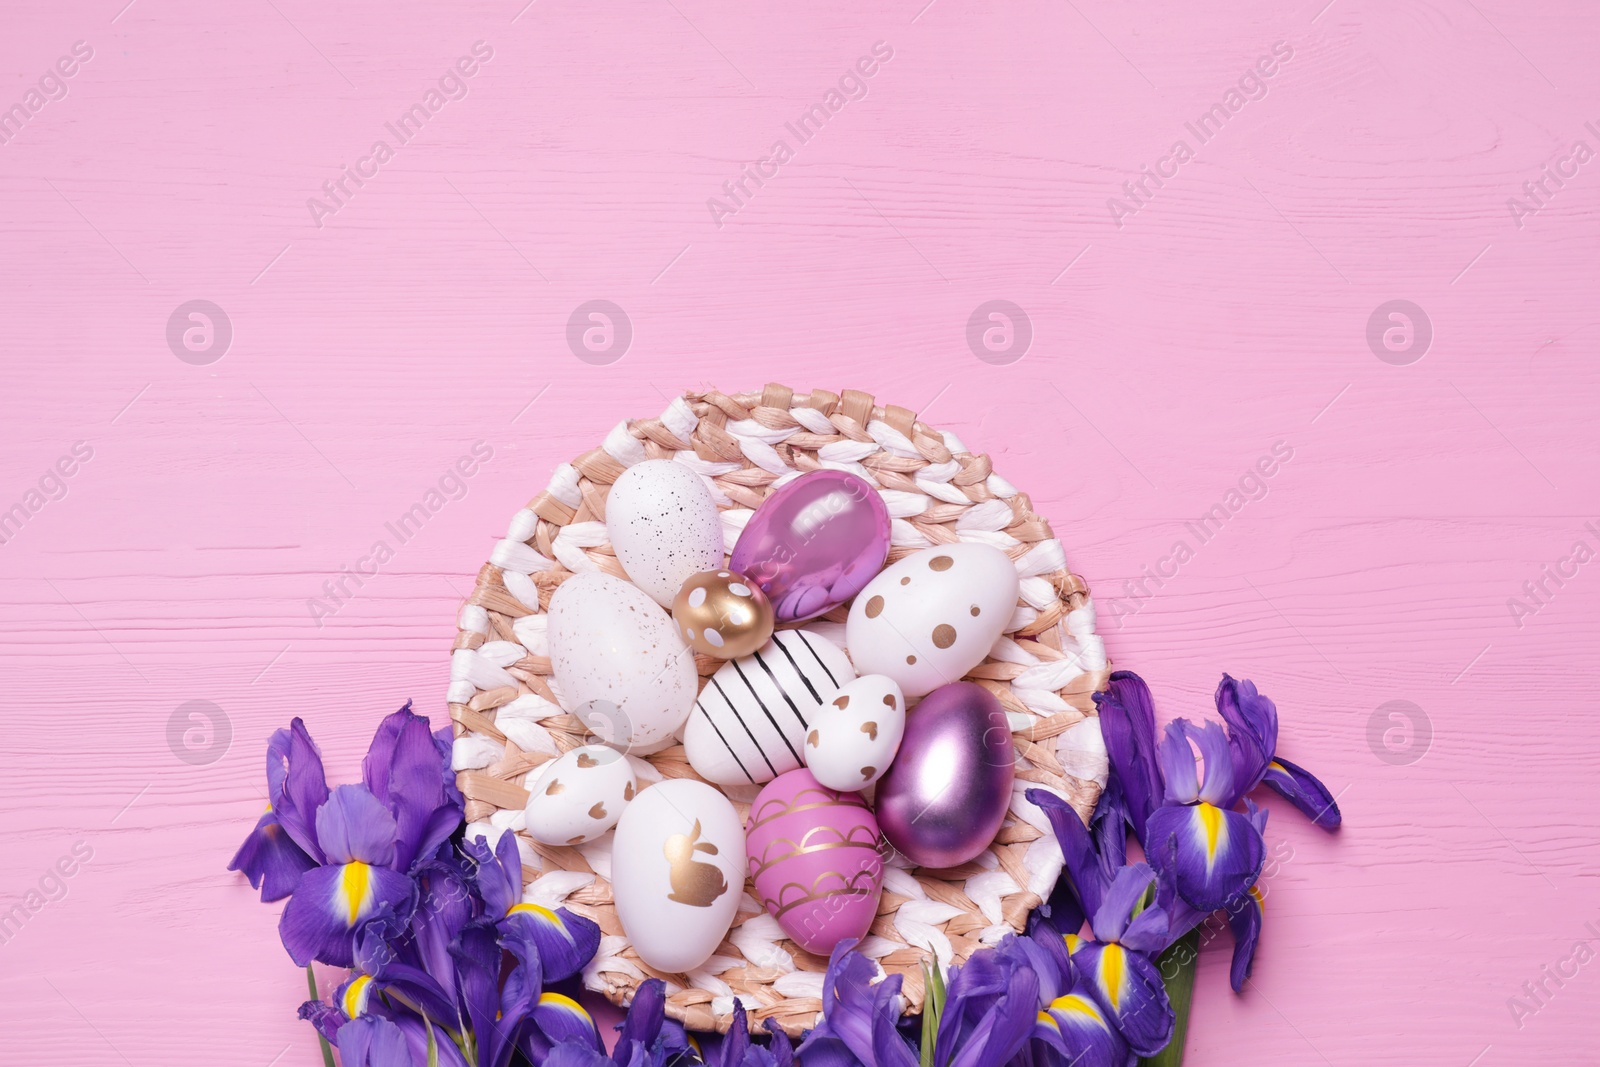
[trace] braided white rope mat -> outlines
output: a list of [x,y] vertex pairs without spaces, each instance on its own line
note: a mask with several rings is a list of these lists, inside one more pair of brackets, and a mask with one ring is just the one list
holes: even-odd
[[[1010,814],[991,848],[961,868],[930,872],[891,854],[877,918],[860,949],[887,971],[904,974],[905,1011],[919,1011],[924,994],[920,966],[930,954],[946,967],[1024,925],[1028,914],[1049,892],[1062,868],[1061,852],[1042,815],[1021,793],[1033,785],[1056,791],[1086,817],[1104,787],[1107,762],[1090,694],[1104,686],[1109,669],[1086,585],[1068,569],[1063,548],[1027,498],[953,434],[932,429],[903,407],[879,406],[860,392],[797,394],[778,384],[754,393],[687,392],[656,418],[619,422],[600,447],[555,470],[546,488],[513,516],[459,615],[447,702],[455,725],[454,767],[467,800],[468,833],[495,841],[514,832],[523,861],[524,901],[576,911],[597,921],[603,934],[599,952],[584,973],[585,985],[622,1005],[648,976],[667,981],[669,1014],[693,1028],[727,1030],[735,996],[757,1020],[775,1018],[792,1035],[812,1026],[820,1010],[825,959],[800,950],[746,889],[733,929],[709,961],[691,975],[657,974],[637,958],[617,919],[610,894],[611,834],[575,847],[546,846],[527,837],[523,807],[541,764],[593,738],[565,709],[552,677],[544,613],[555,588],[570,575],[597,570],[627,579],[608,543],[603,511],[609,486],[627,467],[647,459],[676,459],[706,479],[721,511],[727,551],[764,497],[800,473],[824,467],[851,471],[879,489],[892,519],[891,563],[922,547],[966,541],[992,544],[1012,557],[1022,582],[1013,619],[984,662],[966,677],[994,691],[1010,717],[1019,758]],[[628,756],[643,788],[666,777],[696,777],[679,744],[647,757]],[[844,647],[845,606],[805,625]],[[744,817],[758,786],[721,787]],[[702,685],[721,662],[697,656]]]

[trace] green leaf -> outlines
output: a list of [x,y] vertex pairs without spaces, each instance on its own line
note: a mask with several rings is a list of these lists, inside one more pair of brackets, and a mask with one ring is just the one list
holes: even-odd
[[[327,1040],[319,1031],[318,1038],[325,1067],[336,1067],[332,1049]],[[316,984],[315,975],[309,963],[306,968],[309,992],[312,1000],[321,1000]]]
[[946,997],[946,990],[939,965],[936,959],[924,964],[924,976],[925,996],[922,1020],[922,1036],[920,1056],[921,1067],[934,1067],[935,1042],[939,1023]]
[[1176,1017],[1173,1036],[1167,1047],[1154,1057],[1144,1057],[1139,1060],[1140,1067],[1181,1067],[1193,995],[1199,948],[1199,929],[1191,931],[1172,945],[1158,958],[1157,965]]

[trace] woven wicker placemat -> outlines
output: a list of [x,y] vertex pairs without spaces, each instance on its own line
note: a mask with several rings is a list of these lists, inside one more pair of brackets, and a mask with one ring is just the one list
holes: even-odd
[[[587,986],[625,1005],[640,982],[653,975],[668,982],[668,1013],[694,1029],[726,1031],[736,995],[759,1024],[773,1017],[792,1035],[815,1024],[827,960],[800,950],[756,901],[749,887],[732,930],[704,967],[689,975],[656,974],[635,955],[616,917],[609,884],[611,833],[580,847],[545,846],[524,834],[525,784],[544,762],[593,738],[562,706],[552,682],[544,615],[555,587],[574,573],[597,570],[627,579],[605,536],[605,504],[610,485],[628,466],[646,459],[677,459],[705,477],[722,511],[727,549],[767,494],[789,477],[824,466],[850,470],[880,489],[894,523],[889,563],[927,546],[974,540],[1000,547],[1015,561],[1023,582],[1015,616],[988,659],[966,677],[993,690],[1012,719],[1019,763],[1011,813],[990,850],[959,868],[937,871],[890,864],[876,920],[860,948],[887,971],[904,975],[905,1010],[919,1011],[924,994],[920,967],[931,954],[947,967],[1023,924],[1060,875],[1061,853],[1043,818],[1020,792],[1035,784],[1056,791],[1087,817],[1105,782],[1105,757],[1090,695],[1105,684],[1109,669],[1086,585],[1067,568],[1063,547],[1026,496],[994,472],[990,460],[901,407],[879,405],[861,391],[797,393],[778,384],[753,393],[687,392],[656,418],[624,421],[610,431],[601,446],[556,469],[547,487],[515,514],[460,613],[448,699],[456,735],[454,760],[472,834],[515,833],[522,856],[526,901],[572,909],[598,922],[604,938],[584,977]],[[643,788],[663,778],[696,777],[679,744],[647,757],[629,756]],[[843,646],[844,606],[804,625]],[[724,787],[743,818],[757,787]],[[702,685],[722,661],[696,657]]]

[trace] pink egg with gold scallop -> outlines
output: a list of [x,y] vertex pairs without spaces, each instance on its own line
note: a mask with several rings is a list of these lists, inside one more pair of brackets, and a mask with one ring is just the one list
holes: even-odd
[[782,774],[765,786],[752,805],[746,828],[747,857],[758,900],[802,949],[825,958],[842,939],[864,937],[874,919],[882,889],[883,865],[878,849],[879,831],[876,819],[864,799],[857,793],[841,793],[822,785],[804,768]]

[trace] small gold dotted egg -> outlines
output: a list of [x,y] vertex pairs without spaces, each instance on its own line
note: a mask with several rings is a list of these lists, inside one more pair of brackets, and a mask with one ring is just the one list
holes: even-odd
[[769,600],[757,585],[734,571],[702,571],[686,580],[674,599],[672,615],[682,637],[695,652],[722,659],[731,659],[753,653],[770,639],[774,625],[774,612]]

